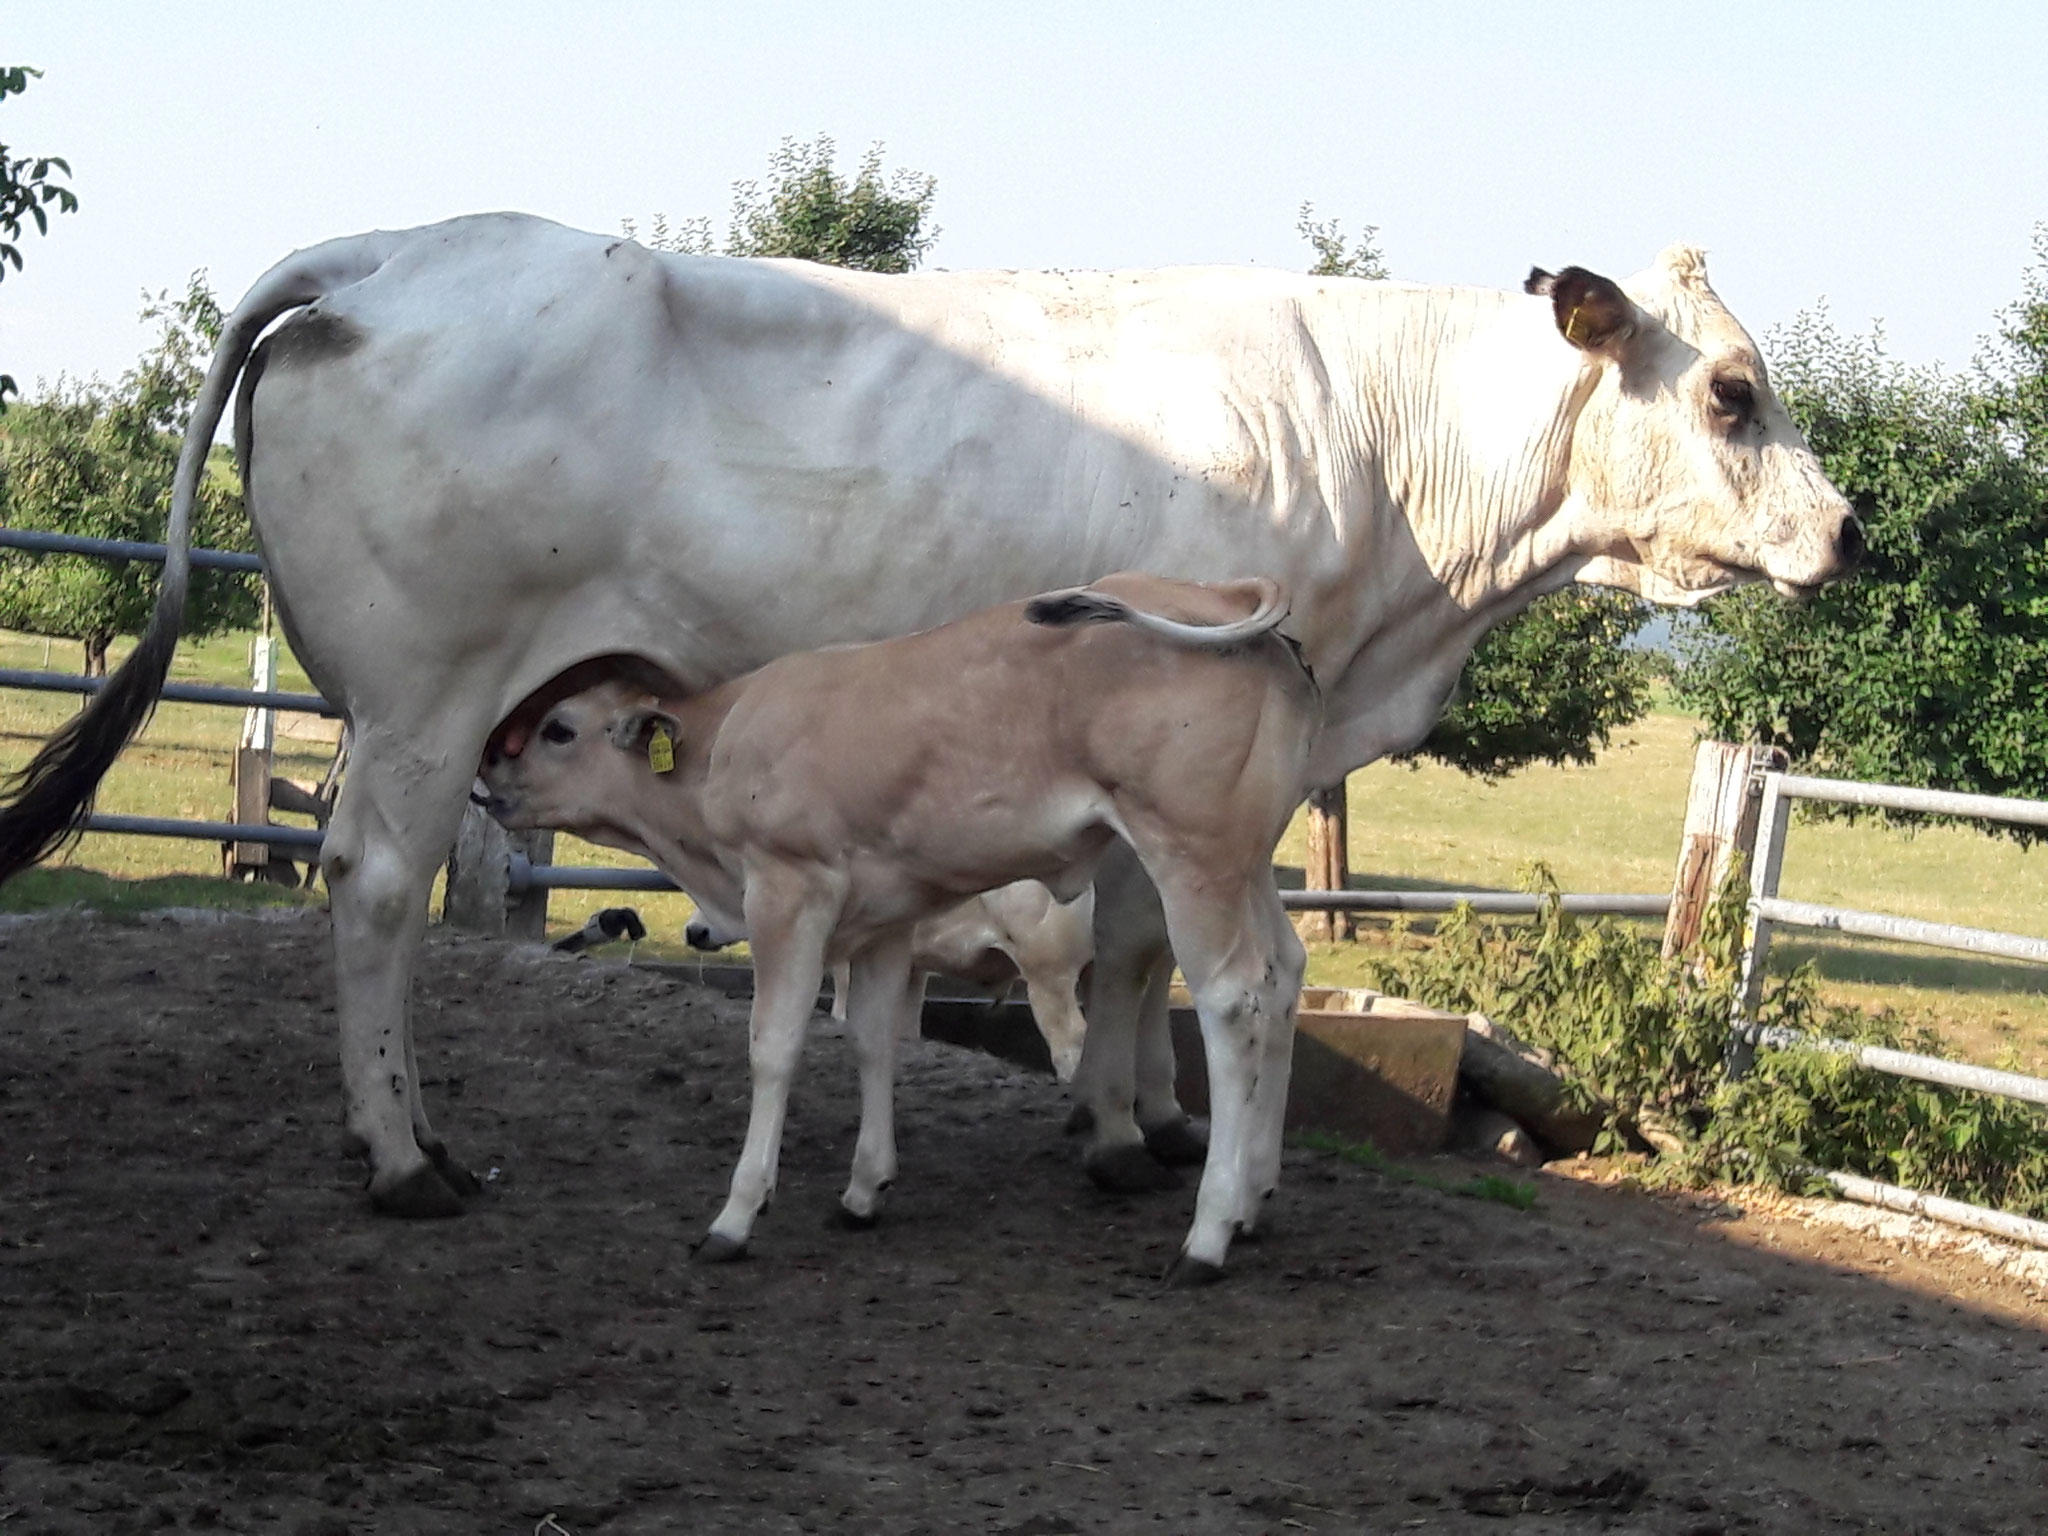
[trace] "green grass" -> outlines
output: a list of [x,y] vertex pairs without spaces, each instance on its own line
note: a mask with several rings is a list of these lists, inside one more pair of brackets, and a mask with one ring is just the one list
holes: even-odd
[[1307,1131],[1299,1139],[1303,1146],[1395,1179],[1460,1197],[1488,1200],[1523,1212],[1532,1209],[1539,1199],[1536,1185],[1495,1174],[1483,1174],[1455,1182],[1390,1160],[1369,1142],[1353,1142],[1324,1132]]
[[[1668,891],[1679,838],[1695,733],[1693,719],[1667,708],[1642,720],[1590,767],[1534,768],[1493,785],[1439,766],[1374,765],[1351,778],[1351,862],[1357,887],[1512,889],[1527,862],[1546,861],[1567,891],[1648,892]],[[1790,832],[1782,889],[1788,897],[1990,928],[2048,931],[2048,849],[2029,851],[1960,826],[1938,826],[1910,834],[1867,824],[1801,821]],[[1823,979],[1822,996],[1872,1007],[1889,1005],[1937,1029],[1967,1058],[1990,1063],[2004,1056],[2048,1072],[2048,973],[2029,965],[1779,930],[1770,965],[1777,975],[1811,959]],[[239,738],[240,711],[166,704],[107,779],[98,806],[107,811],[216,820],[230,815],[227,754]],[[66,856],[58,869],[90,869],[131,884],[170,874],[217,876],[219,851],[213,844],[92,835]],[[679,934],[692,909],[682,896],[558,891],[550,904],[551,932],[569,932],[600,907],[630,903],[648,920],[653,953],[682,953]],[[19,767],[77,704],[71,696],[0,690],[0,772]],[[249,636],[225,636],[181,648],[172,674],[182,680],[245,682]],[[1361,945],[1312,945],[1310,979],[1322,985],[1358,985],[1363,956],[1388,926],[1369,922]],[[46,888],[52,900],[187,902],[187,888],[154,887],[142,892],[57,884]],[[328,747],[288,737],[281,741],[277,772],[309,782],[326,770]],[[44,641],[0,632],[0,666],[42,668]],[[566,838],[558,840],[557,862],[631,867],[630,858]],[[1278,853],[1298,873],[1306,845],[1299,818]],[[80,647],[58,641],[49,648],[51,668],[76,668]],[[287,659],[279,683],[290,691],[310,688],[302,672]],[[9,889],[11,906],[34,899],[34,884]]]

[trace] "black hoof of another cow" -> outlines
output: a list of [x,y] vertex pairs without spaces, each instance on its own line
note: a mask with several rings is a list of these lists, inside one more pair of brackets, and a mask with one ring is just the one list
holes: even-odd
[[863,1215],[842,1205],[835,1208],[832,1219],[834,1224],[842,1230],[853,1232],[861,1232],[873,1230],[881,1221],[881,1213],[878,1211]]
[[1166,1286],[1176,1289],[1190,1289],[1211,1286],[1224,1278],[1225,1270],[1221,1267],[1182,1253],[1168,1270],[1165,1279]]
[[1094,1131],[1095,1117],[1092,1108],[1084,1103],[1077,1103],[1072,1109],[1064,1122],[1063,1133],[1068,1136],[1088,1135]]
[[1099,1190],[1113,1194],[1144,1194],[1179,1188],[1183,1181],[1175,1171],[1156,1160],[1142,1145],[1123,1145],[1089,1154],[1085,1163],[1086,1173]]
[[431,1164],[420,1168],[396,1183],[380,1190],[373,1181],[370,1191],[372,1208],[380,1214],[406,1219],[434,1219],[460,1215],[464,1208],[462,1200]]
[[433,1166],[442,1179],[459,1197],[470,1198],[481,1194],[484,1187],[482,1182],[473,1172],[455,1161],[444,1145],[426,1149]]
[[1208,1149],[1207,1124],[1185,1118],[1169,1121],[1144,1131],[1144,1145],[1151,1157],[1168,1166],[1194,1166],[1205,1162]]
[[715,1232],[707,1235],[693,1252],[693,1259],[708,1263],[730,1263],[740,1261],[747,1257],[747,1244],[743,1241],[736,1241]]

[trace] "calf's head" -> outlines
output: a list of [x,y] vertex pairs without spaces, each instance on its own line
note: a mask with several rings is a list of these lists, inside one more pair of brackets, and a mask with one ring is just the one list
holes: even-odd
[[663,760],[662,740],[671,754],[680,731],[675,716],[663,710],[654,696],[628,681],[607,681],[551,704],[534,725],[508,723],[495,733],[485,752],[480,774],[487,788],[486,810],[510,830],[549,828],[587,834],[613,828],[631,831],[636,805]]
[[1551,301],[1557,331],[1585,357],[1589,389],[1573,430],[1566,502],[1572,545],[1586,559],[1579,580],[1631,590],[1656,602],[1689,605],[1746,580],[1766,579],[1787,595],[1800,595],[1851,570],[1863,551],[1862,529],[1771,388],[1759,350],[1709,286],[1702,252],[1675,245],[1646,271],[1620,285],[1579,268],[1531,273],[1526,289]]

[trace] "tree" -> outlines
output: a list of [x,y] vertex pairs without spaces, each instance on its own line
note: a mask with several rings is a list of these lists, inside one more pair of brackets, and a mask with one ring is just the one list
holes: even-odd
[[[223,318],[202,274],[195,272],[181,298],[162,293],[146,302],[141,317],[159,324],[158,340],[116,387],[93,384],[62,386],[51,398],[16,406],[0,431],[0,523],[97,537],[162,542],[168,518],[171,486],[183,430]],[[107,648],[114,636],[140,632],[157,598],[158,573],[151,565],[68,556],[0,552],[0,626],[83,642],[88,675],[104,675]],[[259,610],[259,580],[253,575],[198,570],[188,599],[185,634],[199,636],[255,624]],[[195,511],[195,544],[248,551],[254,543],[231,466],[210,464]]]
[[[723,253],[743,257],[790,257],[872,272],[899,273],[915,268],[939,232],[928,223],[936,190],[935,177],[899,169],[884,176],[880,143],[867,150],[851,183],[835,169],[836,143],[827,135],[807,143],[787,137],[772,155],[766,184],[750,180],[735,183],[733,211]],[[714,246],[710,220],[696,217],[671,228],[662,214],[652,220],[648,244],[658,250],[710,255]],[[629,237],[637,233],[630,220],[624,227]]]
[[1802,316],[1788,333],[1775,337],[1781,394],[1834,480],[1856,507],[1870,548],[1859,577],[1794,606],[1739,592],[1708,604],[1680,676],[1681,694],[1720,736],[1781,745],[1806,769],[1827,775],[1977,792],[2048,796],[2048,226],[2043,226],[2022,300],[2004,315],[2003,346],[1966,378],[1907,368],[1885,354],[1882,334],[1845,340],[1821,312]]
[[1312,276],[1341,276],[1383,281],[1389,275],[1381,251],[1372,243],[1379,231],[1378,226],[1366,224],[1354,247],[1343,234],[1337,220],[1316,221],[1312,202],[1303,201],[1298,212],[1296,230],[1316,251],[1317,259],[1308,270]]
[[[0,279],[4,279],[7,268],[22,269],[22,256],[17,243],[24,233],[24,220],[33,221],[39,234],[47,234],[49,210],[53,204],[58,212],[75,212],[77,204],[76,194],[52,180],[55,176],[70,177],[68,162],[55,156],[14,156],[6,144],[0,144]],[[41,77],[41,71],[25,66],[0,66],[0,100],[23,93],[32,79]],[[4,410],[7,395],[17,392],[13,377],[0,373],[0,410]]]
[[1482,777],[1498,778],[1535,763],[1590,763],[1614,733],[1645,715],[1652,701],[1651,658],[1627,645],[1646,620],[1645,604],[1628,593],[1575,586],[1541,599],[1524,613],[1487,633],[1466,664],[1455,696],[1427,738],[1409,757],[1428,756]]

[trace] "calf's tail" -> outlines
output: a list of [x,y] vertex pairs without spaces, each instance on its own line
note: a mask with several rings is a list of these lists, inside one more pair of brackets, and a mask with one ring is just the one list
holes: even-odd
[[166,535],[168,551],[156,606],[136,648],[79,713],[48,740],[26,767],[9,777],[0,804],[0,883],[52,854],[79,834],[100,782],[122,749],[154,711],[180,632],[189,582],[192,515],[209,448],[240,374],[264,328],[278,316],[374,273],[400,244],[401,234],[379,232],[325,243],[289,257],[259,280],[228,320],[184,436]]
[[1161,616],[1095,587],[1084,586],[1044,594],[1029,601],[1024,611],[1029,622],[1054,627],[1093,623],[1125,622],[1191,648],[1218,649],[1238,645],[1274,630],[1288,616],[1289,604],[1279,583],[1264,577],[1233,584],[1254,589],[1259,597],[1255,610],[1244,618],[1216,625],[1195,624]]

